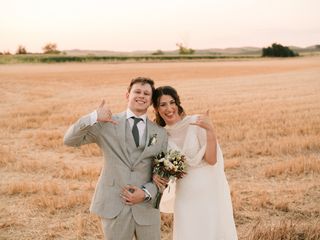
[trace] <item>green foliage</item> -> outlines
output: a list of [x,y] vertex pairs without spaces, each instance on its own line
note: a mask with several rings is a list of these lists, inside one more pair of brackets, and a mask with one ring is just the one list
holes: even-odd
[[27,51],[25,47],[21,45],[19,45],[17,50],[16,53],[17,55],[22,54],[27,54]]
[[190,55],[195,53],[195,50],[194,50],[190,48],[188,48],[184,46],[183,45],[182,43],[178,43],[176,44],[179,48],[179,54],[184,55]]
[[46,54],[59,54],[60,52],[61,51],[57,50],[57,44],[53,43],[48,43],[41,49],[43,49],[43,53]]
[[262,56],[264,57],[268,56],[269,57],[292,57],[299,56],[299,54],[294,52],[294,51],[289,48],[290,47],[282,46],[281,44],[273,43],[271,47],[263,48],[262,51]]
[[157,50],[156,52],[152,53],[152,55],[164,55],[164,52],[161,50]]
[[25,55],[16,55],[6,56],[4,55],[0,56],[0,64],[28,63],[53,63],[76,62],[112,62],[135,61],[139,62],[152,61],[161,61],[192,60],[215,59],[239,59],[246,58],[244,59],[253,58],[258,58],[258,56],[243,56],[239,55],[235,56],[211,55],[154,55],[132,56],[93,56],[95,55],[80,56],[53,55],[33,54],[27,54]]

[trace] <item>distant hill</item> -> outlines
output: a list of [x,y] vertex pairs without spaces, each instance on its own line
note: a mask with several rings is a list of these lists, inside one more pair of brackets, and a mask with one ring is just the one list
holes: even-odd
[[222,49],[216,48],[201,50],[196,50],[196,53],[221,55],[252,55],[261,54],[262,49],[261,48],[253,47],[242,47],[240,48],[226,48]]
[[309,53],[315,52],[319,52],[320,50],[320,45],[314,45],[312,46],[311,46],[304,48],[299,47],[295,46],[289,46],[289,48],[299,53],[306,53],[311,52]]
[[112,55],[120,56],[124,55],[122,56],[147,55],[153,53],[149,51],[141,51],[123,52],[118,51],[100,50],[86,50],[74,49],[72,50],[66,50],[62,52],[64,52],[68,55],[77,56],[89,55],[102,56],[114,56]]
[[[244,55],[261,54],[261,48],[251,47],[242,47],[240,48],[229,48],[221,49],[217,48],[207,49],[196,49],[194,55]],[[88,55],[103,56],[110,56],[114,55],[119,56],[125,55],[126,56],[149,55],[153,55],[151,54],[155,52],[158,50],[150,51],[146,51],[142,50],[140,51],[122,52],[118,51],[100,50],[86,50],[75,49],[71,50],[64,50],[63,53],[64,51],[67,55],[78,56]],[[174,50],[170,51],[162,50],[163,53],[167,55],[175,55],[179,54],[178,50]]]

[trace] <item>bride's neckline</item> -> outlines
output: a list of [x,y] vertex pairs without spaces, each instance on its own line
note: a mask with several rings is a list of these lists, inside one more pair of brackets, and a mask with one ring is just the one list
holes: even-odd
[[188,123],[191,116],[184,116],[183,118],[174,124],[172,125],[166,125],[165,128],[167,131],[176,130],[180,130],[178,129],[182,128],[186,126],[186,123]]

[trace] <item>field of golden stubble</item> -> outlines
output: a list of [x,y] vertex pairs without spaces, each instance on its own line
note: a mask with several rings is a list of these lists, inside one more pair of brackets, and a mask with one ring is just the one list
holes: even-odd
[[[102,163],[100,150],[94,145],[72,148],[63,146],[62,138],[69,125],[81,116],[94,110],[104,97],[114,113],[126,108],[125,92],[130,79],[137,76],[147,76],[153,78],[157,85],[172,85],[179,91],[183,105],[188,114],[203,113],[209,109],[225,159],[225,167],[231,190],[236,224],[240,239],[319,239],[320,196],[320,57],[303,57],[292,59],[268,59],[233,61],[145,63],[131,63],[109,64],[104,63],[21,65],[0,65],[0,239],[103,239],[99,219],[88,212],[89,205]],[[172,226],[172,215],[162,215],[162,239],[170,239]]]

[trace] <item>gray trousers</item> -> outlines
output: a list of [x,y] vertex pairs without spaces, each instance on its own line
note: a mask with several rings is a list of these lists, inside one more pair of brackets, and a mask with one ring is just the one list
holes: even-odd
[[140,225],[136,223],[134,219],[131,211],[131,207],[125,206],[118,216],[112,219],[101,218],[102,225],[104,236],[106,240],[130,240],[134,239],[139,240],[160,240],[160,227],[158,224],[154,225]]

